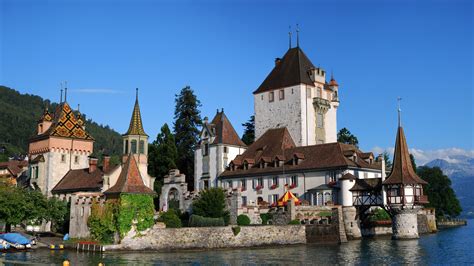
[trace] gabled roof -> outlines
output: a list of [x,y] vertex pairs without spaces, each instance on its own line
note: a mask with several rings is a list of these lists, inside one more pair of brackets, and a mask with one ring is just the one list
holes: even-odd
[[103,193],[106,194],[156,194],[153,190],[144,185],[135,157],[134,155],[129,155],[127,160],[123,167],[121,172],[115,185]]
[[41,121],[49,121],[49,122],[53,120],[53,116],[52,115],[47,108],[46,108],[43,113],[40,119],[38,120]]
[[129,128],[125,134],[123,135],[135,135],[148,136],[145,132],[143,128],[139,104],[138,99],[138,88],[137,90],[136,99],[130,122]]
[[[215,138],[212,144],[225,144],[239,146],[247,146],[242,141],[238,135],[234,128],[225,114],[223,110],[221,112],[217,112],[216,116],[214,117],[209,126],[214,129],[215,134]],[[212,128],[211,131],[212,134]]]
[[274,68],[258,88],[252,93],[256,94],[276,89],[302,84],[306,84],[314,86],[314,83],[309,75],[309,71],[315,68],[313,64],[299,47],[295,47],[288,50],[280,62],[277,62]]
[[412,185],[417,184],[427,184],[427,182],[421,179],[415,172],[412,165],[406,140],[403,129],[400,125],[398,129],[396,140],[393,164],[390,175],[387,178],[383,183],[385,185],[402,184],[406,185],[408,184]]
[[10,173],[16,177],[17,176],[26,170],[24,168],[28,166],[28,162],[27,161],[9,160],[11,161],[4,162],[0,162],[0,169],[7,169]]
[[355,179],[355,183],[353,187],[350,189],[348,190],[353,191],[380,191],[381,189],[382,183],[381,178],[368,178],[366,179]]
[[57,106],[51,126],[42,134],[33,137],[31,140],[32,141],[43,139],[53,136],[69,138],[88,140],[95,140],[82,126],[78,121],[76,116],[71,108],[67,102],[63,102]]
[[102,188],[103,184],[103,176],[104,174],[102,170],[98,168],[92,173],[89,172],[89,168],[80,169],[70,170],[66,174],[51,191],[53,194],[70,193],[74,192],[95,191],[100,192]]

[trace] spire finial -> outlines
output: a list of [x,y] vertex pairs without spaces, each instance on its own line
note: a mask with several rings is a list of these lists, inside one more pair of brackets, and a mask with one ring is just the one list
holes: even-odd
[[295,46],[299,47],[299,24],[296,24],[296,28],[297,40],[297,45]]
[[136,88],[136,101],[138,101],[138,90],[140,89]]
[[334,80],[333,70],[331,68],[331,80]]
[[401,102],[402,98],[400,97],[397,98],[398,104],[398,126],[401,127]]
[[78,102],[77,111],[80,112],[80,104]]
[[291,45],[292,37],[291,39],[292,34],[291,30],[291,26],[289,26],[289,33],[288,31],[289,39],[289,49],[293,48],[292,47],[292,43]]
[[65,81],[65,85],[64,92],[65,90],[64,97],[64,102],[68,101],[67,100],[67,81]]

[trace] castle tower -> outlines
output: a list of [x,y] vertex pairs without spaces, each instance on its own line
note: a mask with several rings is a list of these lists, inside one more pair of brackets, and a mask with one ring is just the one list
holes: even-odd
[[387,195],[387,203],[392,213],[392,219],[393,239],[410,239],[419,237],[417,223],[417,214],[424,204],[428,203],[427,195],[423,195],[423,186],[428,183],[422,179],[415,173],[410,159],[409,152],[403,129],[399,124],[396,140],[392,171],[385,181],[382,182]]
[[255,122],[256,140],[269,129],[287,127],[297,146],[305,146],[317,144],[337,142],[337,109],[339,105],[338,91],[339,87],[333,76],[328,84],[326,80],[326,71],[319,67],[315,67],[299,46],[288,50],[282,59],[276,58],[274,68],[254,93]]
[[138,164],[139,169],[144,182],[147,187],[153,189],[153,186],[155,178],[148,175],[148,171],[147,169],[148,163],[147,159],[148,151],[148,135],[144,132],[142,121],[138,99],[138,89],[136,89],[136,99],[131,118],[129,127],[126,133],[122,135],[123,139],[123,151],[122,162],[125,163],[130,155],[134,156]]
[[218,111],[210,123],[205,119],[200,135],[200,140],[194,156],[195,163],[194,164],[195,169],[194,184],[195,191],[219,186],[217,178],[226,168],[230,162],[232,160],[238,155],[242,154],[247,148],[240,138],[224,112],[224,110]]
[[93,145],[94,139],[88,133],[83,126],[83,122],[78,120],[74,112],[65,100],[58,105],[54,114],[52,114],[46,109],[38,122],[37,129],[37,135],[30,139],[29,146],[30,167],[29,172],[30,182],[32,186],[41,190],[44,195],[51,196],[51,191],[69,170],[87,168],[89,165],[88,157],[93,151]]

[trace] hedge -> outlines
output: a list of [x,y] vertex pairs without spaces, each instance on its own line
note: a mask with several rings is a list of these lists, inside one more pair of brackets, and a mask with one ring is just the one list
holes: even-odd
[[300,221],[295,219],[296,220],[292,220],[287,224],[292,225],[299,225],[302,223]]
[[169,228],[180,228],[182,227],[182,223],[175,210],[171,209],[166,212],[163,212],[158,219],[159,222],[161,222],[165,223],[166,227]]
[[237,220],[237,224],[240,226],[246,226],[250,225],[251,222],[249,217],[247,215],[243,214],[239,215],[238,214]]
[[204,217],[197,215],[191,215],[190,219],[189,220],[189,226],[192,227],[208,227],[221,226],[225,226],[225,223],[223,217],[217,218]]
[[273,217],[274,216],[270,213],[262,213],[261,212],[260,217],[262,221],[262,225],[266,225],[270,222]]

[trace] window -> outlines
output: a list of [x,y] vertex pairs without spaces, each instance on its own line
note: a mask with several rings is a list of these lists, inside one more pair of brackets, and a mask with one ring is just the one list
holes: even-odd
[[84,215],[84,209],[86,208],[82,207],[81,209],[80,216],[83,217]]
[[290,181],[290,188],[293,188],[298,186],[298,178],[295,174],[295,176],[291,176]]
[[232,190],[233,186],[232,181],[228,181],[227,184],[227,188],[231,188]]
[[274,186],[278,186],[278,177],[273,177],[272,180],[272,185]]
[[278,194],[274,194],[272,195],[271,196],[271,201],[272,205],[273,203],[277,203],[279,198],[279,195]]
[[368,173],[366,172],[364,172],[364,178],[367,179],[368,177]]
[[247,206],[247,197],[246,196],[242,196],[242,206]]
[[132,154],[136,154],[137,152],[137,142],[136,140],[132,140],[131,143],[131,152]]
[[226,153],[228,152],[228,150],[227,145],[226,147],[225,145],[223,150],[225,150],[222,152]]
[[66,155],[62,154],[64,155],[61,155],[61,162],[64,163],[66,162]]
[[311,89],[312,88],[306,88],[307,99],[308,98],[312,98]]
[[144,140],[140,140],[139,145],[139,152],[140,154],[144,154],[145,153],[144,150]]
[[285,96],[285,94],[284,90],[279,90],[279,100],[284,100]]
[[246,180],[244,179],[243,178],[240,182],[241,190],[244,191],[246,190]]
[[320,98],[322,98],[322,89],[320,88],[316,88],[317,97]]
[[334,171],[330,171],[328,174],[328,181],[329,183],[336,182],[336,172]]
[[77,164],[79,163],[79,156],[76,155],[74,158],[74,163]]
[[35,178],[38,178],[39,174],[39,167],[37,167],[39,166],[35,167]]
[[263,178],[258,178],[257,181],[257,185],[262,187],[263,189]]
[[209,152],[209,145],[210,144],[206,143],[205,142],[203,152],[203,156],[208,156]]
[[269,95],[269,102],[273,102],[274,100],[274,92],[270,92]]
[[263,93],[261,96],[261,100],[265,99],[264,98]]
[[318,112],[317,115],[317,127],[319,128],[323,128],[323,116],[322,112]]
[[258,190],[263,188],[263,178],[256,178],[258,179],[253,179],[252,181],[252,185],[253,189],[254,189]]
[[209,181],[208,180],[204,180],[203,183],[203,187],[204,189],[208,189],[209,187]]
[[128,154],[129,153],[129,149],[128,144],[129,146],[128,140],[125,140],[124,147],[124,154]]

